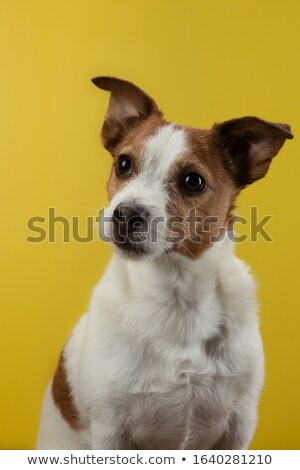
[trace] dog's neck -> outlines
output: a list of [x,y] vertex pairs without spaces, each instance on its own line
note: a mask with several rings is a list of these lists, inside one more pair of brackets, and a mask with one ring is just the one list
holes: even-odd
[[203,252],[199,258],[195,259],[191,258],[175,253],[168,253],[156,258],[146,258],[137,261],[131,260],[122,260],[126,265],[129,277],[129,281],[134,285],[142,283],[146,290],[148,286],[155,292],[155,286],[160,289],[166,285],[170,288],[177,289],[191,288],[196,285],[198,294],[203,294],[215,286],[213,281],[216,277],[218,266],[223,263],[225,259],[232,255],[233,249],[233,244],[227,236],[226,238],[213,244]]
[[216,334],[222,321],[221,316],[223,298],[219,290],[220,271],[226,262],[232,254],[232,243],[227,239],[213,245],[203,252],[201,256],[195,260],[176,254],[167,254],[155,259],[146,259],[137,261],[127,260],[118,256],[113,256],[112,265],[115,280],[119,285],[119,291],[124,303],[133,304],[134,308],[129,307],[127,320],[132,321],[132,330],[137,331],[144,331],[145,336],[151,335],[157,340],[160,336],[165,341],[168,336],[171,342],[176,339],[176,344],[181,340],[183,345],[191,341],[191,337],[195,337],[195,341],[199,342],[199,338],[207,338]]

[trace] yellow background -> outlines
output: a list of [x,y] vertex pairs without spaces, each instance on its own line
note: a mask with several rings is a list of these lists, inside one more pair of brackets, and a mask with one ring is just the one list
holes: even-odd
[[271,214],[275,216],[267,227],[275,242],[244,243],[238,246],[238,254],[251,265],[260,285],[261,324],[266,356],[266,382],[260,405],[260,420],[251,448],[274,449],[299,449],[299,382],[299,219],[300,127],[299,123],[300,49],[300,2],[296,0],[202,0],[123,0],[25,0],[2,0],[0,8],[0,104],[1,206],[3,210],[1,221],[1,327],[0,448],[34,448],[42,396],[63,344],[78,318],[86,309],[91,291],[109,260],[110,248],[102,242],[81,243],[63,243],[61,235],[55,243],[31,244],[25,241],[28,234],[27,219],[35,215],[47,216],[47,207],[55,207],[57,213],[67,217],[96,215],[96,209],[106,204],[105,185],[110,165],[110,157],[100,145],[99,133],[109,96],[89,83],[92,75],[109,74],[133,81],[153,96],[169,120],[200,127],[212,126],[213,122],[250,114],[270,120],[291,123],[296,139],[286,144],[272,165],[267,178],[246,189],[239,199],[239,213],[247,217],[250,205],[258,205],[260,215]]

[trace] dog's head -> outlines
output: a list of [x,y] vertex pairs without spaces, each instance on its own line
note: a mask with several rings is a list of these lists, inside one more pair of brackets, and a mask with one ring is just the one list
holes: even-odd
[[121,253],[129,257],[156,256],[174,251],[195,259],[227,228],[236,197],[241,189],[266,175],[272,159],[279,151],[285,140],[293,138],[289,125],[273,123],[254,117],[243,117],[216,124],[210,129],[196,129],[167,122],[152,98],[130,82],[110,77],[98,77],[91,80],[96,86],[112,93],[102,129],[102,142],[114,159],[108,184],[109,206],[105,214],[110,219],[109,230],[113,243]]

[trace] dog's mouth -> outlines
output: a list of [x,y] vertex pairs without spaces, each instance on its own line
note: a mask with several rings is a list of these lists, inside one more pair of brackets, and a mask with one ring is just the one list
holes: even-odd
[[126,257],[135,258],[144,256],[150,252],[150,248],[145,244],[146,238],[142,236],[143,235],[138,233],[133,233],[124,229],[120,229],[120,227],[116,224],[113,229],[113,233],[112,242],[117,248],[120,253]]
[[177,243],[173,243],[173,245],[171,247],[164,249],[163,253],[166,254],[170,254],[176,252],[178,245]]
[[171,246],[163,248],[163,247],[157,248],[153,247],[153,244],[149,242],[147,235],[138,233],[126,233],[124,232],[120,233],[120,227],[114,226],[112,237],[111,241],[121,255],[130,258],[141,258],[150,255],[166,254],[166,255],[174,253],[177,249],[178,244],[174,242]]
[[[135,244],[129,241],[124,243],[119,243],[115,241],[114,240],[114,244],[122,255],[129,258],[141,258],[152,254],[152,251],[150,247],[137,244]],[[176,252],[178,246],[174,244],[172,247],[166,248],[162,250],[161,255],[171,255],[171,254]]]
[[125,256],[131,258],[140,258],[148,254],[150,254],[150,249],[142,244],[135,243],[128,240],[121,242],[116,241],[118,240],[113,240],[114,245],[115,245],[120,253]]

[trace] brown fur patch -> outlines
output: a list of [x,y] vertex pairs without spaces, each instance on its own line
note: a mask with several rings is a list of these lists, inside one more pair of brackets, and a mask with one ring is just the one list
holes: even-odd
[[212,137],[216,148],[218,148],[223,159],[223,164],[231,174],[237,186],[241,189],[266,175],[272,159],[278,152],[287,138],[292,140],[293,136],[289,125],[269,122],[252,116],[247,116],[242,118],[232,119],[219,124],[215,124],[212,129]]
[[63,417],[74,430],[79,431],[83,429],[78,413],[75,407],[74,401],[72,396],[70,386],[67,379],[67,375],[64,363],[64,353],[62,350],[59,360],[58,365],[53,378],[52,389],[52,393],[54,401],[56,405],[59,409]]
[[[219,154],[211,144],[211,131],[190,128],[186,128],[186,133],[189,145],[189,151],[184,153],[171,167],[169,177],[169,185],[170,201],[167,212],[169,216],[178,216],[185,219],[181,225],[185,234],[185,238],[177,247],[178,252],[190,258],[198,258],[204,250],[208,248],[227,228],[227,223],[232,214],[232,210],[238,191],[223,164]],[[193,194],[185,194],[180,187],[180,176],[190,172],[196,172],[204,178],[206,186],[201,192]]]

